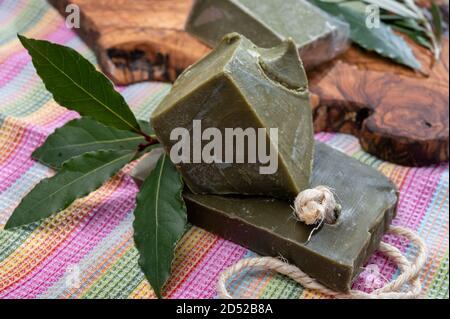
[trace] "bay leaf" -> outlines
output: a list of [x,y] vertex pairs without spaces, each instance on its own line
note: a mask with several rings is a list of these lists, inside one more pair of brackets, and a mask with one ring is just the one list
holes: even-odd
[[432,43],[429,40],[423,33],[412,30],[408,28],[402,27],[401,25],[393,24],[392,27],[393,29],[405,34],[407,36],[418,44],[432,51],[433,49]]
[[156,138],[156,136],[152,127],[149,121],[139,120],[138,121],[138,122],[141,128],[142,132],[143,132],[148,135],[153,137]]
[[433,29],[437,41],[440,41],[443,33],[442,18],[442,14],[438,6],[432,1],[431,4],[431,9],[430,9],[432,17]]
[[21,42],[31,55],[33,64],[44,83],[47,90],[51,92],[56,102],[65,107],[75,111],[84,116],[90,116],[106,125],[125,130],[129,130],[139,133],[140,127],[134,115],[124,99],[114,88],[110,80],[95,68],[87,59],[71,48],[42,40],[30,39],[18,34]]
[[130,175],[138,185],[141,185],[143,181],[147,178],[156,166],[160,157],[165,153],[164,148],[159,146],[154,148],[148,153],[143,156],[142,157],[139,162],[135,165],[133,169],[130,173]]
[[374,51],[383,56],[413,69],[420,70],[421,65],[414,55],[413,51],[402,37],[394,33],[391,27],[381,21],[379,27],[368,28],[366,24],[365,5],[359,1],[351,1],[339,3],[328,3],[317,0],[308,0],[312,3],[328,13],[346,22],[350,25],[350,37],[356,43],[367,50]]
[[183,184],[181,176],[168,156],[164,154],[159,159],[156,166],[144,181],[137,197],[137,205],[134,212],[135,219],[133,224],[134,230],[134,241],[140,255],[139,264],[143,272],[153,288],[158,297],[162,297],[162,289],[170,274],[176,244],[184,233],[187,221],[186,208],[182,196]]
[[67,123],[63,126],[55,130],[55,132],[48,137],[42,146],[35,150],[32,156],[37,160],[47,165],[57,169],[61,167],[62,163],[71,158],[89,152],[99,150],[137,150],[140,145],[146,142],[144,136],[125,130],[121,130],[111,127],[106,126],[99,122],[87,117],[73,120]]
[[422,34],[427,31],[426,30],[423,26],[419,25],[417,21],[413,19],[401,19],[395,21],[394,24],[400,27],[406,28],[417,32]]
[[412,10],[407,6],[403,3],[398,1],[392,0],[362,0],[365,2],[374,5],[378,6],[378,7],[402,17],[407,18],[411,18],[416,19],[420,18],[417,13]]
[[66,208],[74,201],[78,198],[84,197],[101,186],[106,181],[116,173],[134,157],[136,152],[128,150],[111,150],[105,151],[101,150],[84,154],[73,158],[65,162],[62,166],[61,170],[51,177],[43,180],[34,187],[22,200],[5,225],[5,229],[9,229],[15,227],[28,224],[45,218]]

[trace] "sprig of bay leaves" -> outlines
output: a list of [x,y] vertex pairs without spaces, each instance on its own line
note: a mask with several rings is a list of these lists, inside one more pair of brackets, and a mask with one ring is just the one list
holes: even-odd
[[[38,221],[67,208],[71,203],[97,189],[129,163],[139,158],[158,144],[148,122],[138,121],[124,99],[114,88],[111,82],[88,61],[73,49],[46,41],[30,39],[20,35],[19,39],[31,56],[33,64],[48,90],[59,104],[80,114],[81,118],[68,122],[49,136],[42,146],[33,152],[33,157],[56,171],[55,175],[40,182],[23,198],[5,225],[5,230]],[[145,180],[138,195],[133,226],[135,242],[140,255],[139,264],[158,297],[162,296],[163,287],[169,276],[176,246],[186,227],[186,209],[182,196],[183,180],[167,155],[162,155],[151,173]],[[417,18],[409,16],[415,9],[413,0],[402,0],[409,6],[409,11],[402,12],[399,6],[388,8],[394,0],[309,0],[314,4],[331,14],[348,22],[351,27],[351,38],[361,46],[415,69],[420,69],[420,64],[404,40],[393,32],[390,25],[406,34],[419,43],[437,52],[442,31],[439,10],[433,5],[431,9],[433,26],[417,22]],[[360,2],[383,2],[382,9],[390,13],[383,20],[381,29],[371,31],[364,26],[365,18]],[[433,32],[434,40],[428,35]]]
[[[59,104],[80,114],[81,118],[70,121],[50,135],[40,148],[34,151],[32,156],[42,163],[57,170],[55,175],[40,182],[23,198],[5,225],[5,230],[38,221],[63,210],[77,199],[85,196],[97,189],[129,163],[153,149],[158,143],[148,122],[138,121],[124,99],[114,88],[111,82],[88,61],[73,49],[46,41],[31,39],[18,35],[19,39],[31,56],[34,67],[48,90]],[[181,194],[183,187],[182,178],[167,156],[163,155],[152,173],[147,177],[137,197],[137,204],[133,226],[135,231],[135,242],[140,255],[139,264],[158,297],[162,297],[162,289],[170,274],[176,244],[183,234],[186,226],[186,208]]]
[[[394,31],[400,32],[407,36],[420,45],[429,49],[437,60],[441,52],[442,18],[439,8],[432,2],[430,10],[431,14],[431,19],[427,19],[424,9],[418,7],[413,0],[308,0],[313,4],[330,14],[348,23],[350,27],[350,38],[356,43],[367,50],[374,51],[387,58],[416,70],[420,70],[422,66],[405,40]],[[368,28],[366,24],[366,7],[368,4],[375,5],[380,8],[380,23],[378,28]]]
[[429,18],[426,16],[427,10],[418,6],[414,0],[363,0],[364,2],[379,6],[382,11],[381,20],[390,25],[394,29],[406,35],[419,44],[429,49],[433,54],[436,60],[439,59],[441,48],[442,26],[442,13],[433,0],[430,0]]

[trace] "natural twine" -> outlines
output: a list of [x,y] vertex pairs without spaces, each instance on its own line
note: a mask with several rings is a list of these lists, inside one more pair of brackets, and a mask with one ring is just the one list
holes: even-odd
[[298,219],[308,225],[311,225],[323,222],[331,224],[335,222],[337,213],[340,211],[340,205],[338,205],[331,190],[325,186],[318,186],[311,189],[306,189],[298,194],[294,201],[294,213]]
[[[390,226],[387,233],[405,237],[417,247],[417,251],[414,261],[409,261],[396,247],[384,242],[380,242],[379,251],[381,252],[397,265],[401,272],[397,278],[384,286],[369,293],[357,290],[351,290],[347,293],[336,292],[324,286],[295,266],[273,257],[260,257],[243,259],[225,270],[220,274],[217,289],[219,298],[228,299],[233,298],[227,289],[227,283],[232,276],[247,268],[256,268],[262,270],[272,270],[287,276],[306,288],[340,299],[411,299],[421,297],[421,285],[418,279],[418,275],[426,260],[427,250],[426,246],[422,239],[412,231],[406,228],[398,226]],[[332,192],[326,186],[319,186],[300,193],[295,200],[295,212],[298,218],[313,224],[327,220],[327,216],[330,217],[332,212],[334,216],[337,205]],[[309,204],[307,198],[316,204]],[[311,216],[316,216],[313,223]]]

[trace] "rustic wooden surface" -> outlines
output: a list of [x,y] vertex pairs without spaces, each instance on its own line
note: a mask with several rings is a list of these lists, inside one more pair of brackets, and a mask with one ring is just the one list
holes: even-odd
[[62,15],[68,15],[65,11],[67,5],[74,4],[79,6],[81,14],[80,29],[75,29],[81,36],[95,51],[99,62],[103,70],[115,83],[123,85],[141,81],[174,81],[183,70],[211,50],[183,30],[193,0],[52,0],[48,0]]
[[[414,45],[415,52],[424,65],[424,70],[429,76],[422,75],[354,47],[340,57],[309,74],[311,91],[319,96],[312,96],[316,131],[332,131],[349,133],[359,137],[362,147],[367,151],[385,160],[406,165],[424,165],[448,160],[448,94],[448,42],[446,40],[441,60],[432,67],[431,58],[426,50]],[[67,4],[77,4],[81,11],[81,28],[77,30],[85,41],[93,48],[104,72],[117,84],[128,84],[145,80],[164,81],[174,81],[181,71],[211,50],[183,30],[193,0],[49,0],[64,15]]]
[[337,59],[310,74],[310,89],[320,96],[320,103],[314,107],[315,130],[350,133],[359,137],[362,147],[369,152],[383,159],[405,165],[423,165],[448,160],[449,116],[448,104],[449,100],[449,61],[448,40],[445,40],[440,61],[434,63],[428,51],[414,45],[416,55],[422,62],[426,76],[412,71],[354,47]]

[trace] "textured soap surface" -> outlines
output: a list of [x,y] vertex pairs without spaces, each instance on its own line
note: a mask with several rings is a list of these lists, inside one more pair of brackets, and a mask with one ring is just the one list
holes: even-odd
[[395,214],[398,195],[396,188],[386,177],[377,171],[323,144],[317,142],[311,186],[327,185],[333,189],[339,202],[342,206],[342,210],[335,224],[330,225],[326,224],[312,235],[311,240],[306,242],[313,227],[296,221],[293,217],[292,203],[273,199],[204,195],[195,195],[186,191],[184,195],[188,210],[188,217],[191,223],[196,225],[246,247],[262,255],[281,256],[332,289],[340,291],[348,291],[353,280],[361,270],[364,263],[379,245],[382,236]]
[[[300,191],[308,186],[312,167],[313,147],[313,138],[312,117],[306,76],[293,41],[287,41],[272,49],[261,49],[240,34],[231,34],[226,36],[219,46],[203,59],[189,68],[177,79],[171,90],[152,115],[151,122],[156,134],[168,153],[178,141],[169,139],[173,128],[184,128],[193,134],[193,120],[200,120],[202,130],[212,127],[219,129],[224,137],[226,128],[256,129],[267,128],[267,142],[278,146],[278,169],[272,174],[261,174],[261,167],[267,166],[259,162],[251,163],[245,153],[245,163],[199,163],[194,163],[193,153],[190,158],[191,163],[181,163],[177,165],[186,183],[194,193],[209,194],[238,194],[263,195],[280,198],[292,198]],[[273,140],[269,135],[269,128],[278,128],[278,141]],[[202,141],[202,148],[209,141]],[[194,152],[192,142],[190,149]]]
[[237,32],[243,34],[260,47],[273,47],[288,38],[292,38],[296,44],[303,62],[308,69],[333,58],[348,48],[349,29],[347,24],[333,18],[324,12],[303,0],[285,0],[281,1],[267,0],[197,0],[192,9],[185,29],[208,45],[214,47],[224,35],[230,32]]

